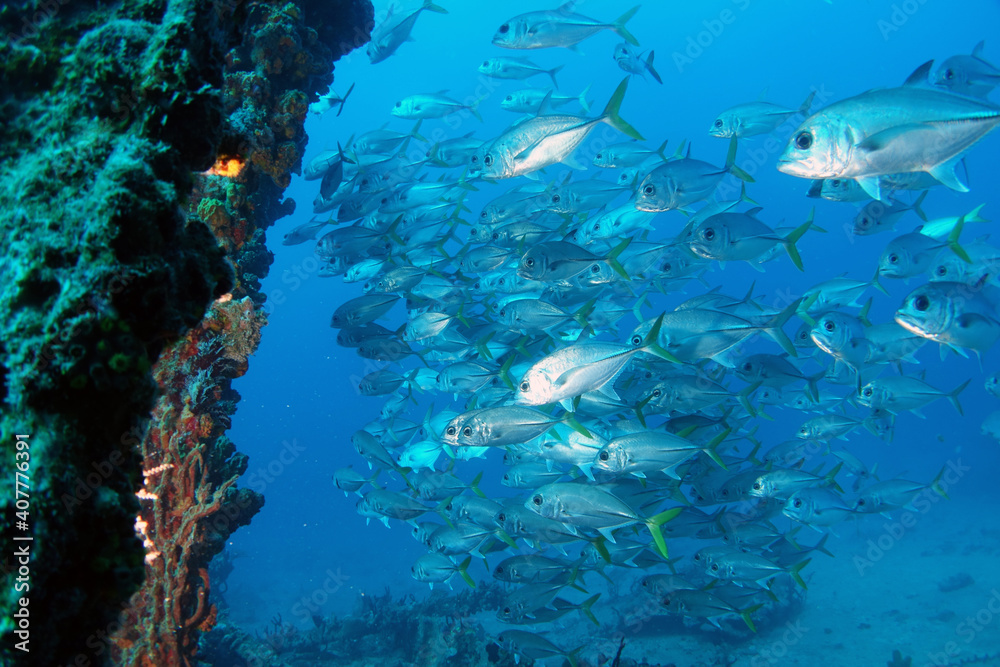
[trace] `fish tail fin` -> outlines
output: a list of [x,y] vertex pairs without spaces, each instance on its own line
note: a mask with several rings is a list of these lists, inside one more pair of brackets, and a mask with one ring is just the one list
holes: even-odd
[[418,119],[414,126],[410,131],[409,136],[422,142],[427,142],[427,139],[420,134],[419,133],[420,128],[422,123],[422,119]]
[[870,284],[886,296],[889,296],[889,293],[884,286],[880,283],[879,279],[880,273],[879,267],[876,266],[875,273],[872,279],[871,278]]
[[964,411],[958,400],[958,396],[967,386],[971,380],[967,380],[947,395],[948,400],[953,405],[960,415],[964,416]]
[[617,87],[600,117],[615,129],[636,140],[643,141],[644,137],[619,115],[620,108],[628,86],[629,77],[625,77]]
[[841,461],[825,475],[823,479],[825,483],[830,485],[838,492],[842,493],[843,491],[839,485],[835,480],[836,475],[839,473],[843,466],[843,462]]
[[645,416],[643,412],[643,408],[652,400],[653,396],[651,393],[650,395],[636,403],[634,409],[637,418],[641,425],[646,428]]
[[947,244],[954,254],[968,264],[972,264],[972,261],[966,250],[959,244],[959,238],[965,223],[965,216],[961,216],[955,226],[949,234],[947,238]]
[[759,203],[754,200],[747,195],[746,188],[746,182],[744,181],[741,185],[741,191],[739,201],[751,204],[755,206],[759,206]]
[[498,371],[498,375],[507,387],[513,390],[515,386],[509,374],[510,369],[517,355],[511,354]]
[[737,399],[740,404],[751,417],[757,417],[757,412],[749,401],[749,396],[753,394],[762,384],[760,380],[759,380],[746,387],[737,394]]
[[755,182],[755,179],[747,172],[735,164],[737,152],[738,140],[736,136],[731,137],[725,164],[725,170],[732,174],[744,182]]
[[427,156],[431,164],[435,166],[442,167],[447,167],[448,165],[445,161],[441,160],[438,156],[439,150],[439,143],[434,143],[428,151]]
[[814,207],[810,212],[806,222],[799,226],[785,237],[784,242],[785,249],[794,264],[800,271],[804,270],[801,257],[795,243],[813,226],[813,222],[815,211]]
[[947,470],[949,466],[945,465],[942,468],[929,486],[937,494],[946,499],[950,500],[949,496],[947,495],[946,490],[941,484],[944,474]]
[[921,207],[921,205],[926,197],[928,190],[924,190],[917,198],[910,208],[915,212],[922,221],[927,222],[927,218],[924,212]]
[[640,8],[638,4],[616,19],[613,25],[612,30],[628,43],[634,46],[639,46],[639,41],[626,29],[626,23],[631,20]]
[[609,253],[606,258],[606,261],[613,271],[628,281],[629,277],[623,266],[620,263],[617,258],[628,246],[631,243],[632,237],[628,237],[622,241],[613,249]]
[[594,604],[600,597],[600,593],[599,593],[592,596],[580,604],[580,610],[589,620],[599,627],[600,623],[592,612],[592,608]]
[[449,14],[448,10],[434,3],[434,0],[424,0],[423,4],[422,9],[438,13],[445,14]]
[[467,572],[468,567],[471,562],[471,556],[467,556],[461,563],[457,565],[457,571],[465,582],[470,588],[475,588],[475,583]]
[[556,67],[545,71],[550,77],[553,83],[553,86],[558,89],[558,85],[556,75],[560,70],[562,70],[565,65],[560,65]]
[[661,313],[644,339],[641,344],[641,349],[673,363],[682,363],[676,357],[666,350],[661,347],[658,342],[662,323],[665,313]]
[[807,590],[807,586],[801,576],[801,570],[805,568],[811,561],[811,558],[809,558],[797,563],[788,570],[789,574],[793,579],[803,590]]
[[789,356],[798,357],[797,352],[789,339],[782,329],[784,325],[796,312],[802,300],[798,299],[791,304],[765,324],[762,330],[774,340]]
[[665,150],[668,142],[668,140],[664,140],[664,141],[659,147],[656,151],[656,154],[660,157],[663,162],[667,162],[669,160],[665,154]]
[[475,494],[483,498],[487,497],[485,493],[479,488],[479,484],[481,480],[483,475],[482,471],[472,480],[468,488],[472,490]]
[[704,453],[716,463],[721,469],[728,471],[728,468],[717,452],[718,447],[731,433],[733,429],[729,428],[719,434],[708,443],[703,449]]
[[577,97],[578,102],[585,113],[589,114],[591,111],[590,103],[587,99],[587,96],[591,90],[592,84],[588,84],[585,88]]
[[809,111],[817,91],[813,90],[799,107],[799,114],[805,116],[809,116]]
[[655,50],[651,50],[648,57],[644,63],[647,70],[650,74],[659,84],[663,83],[662,79],[658,73],[654,68],[653,63],[655,54]]
[[345,104],[347,100],[351,94],[357,82],[353,82],[341,100],[339,109],[338,110],[337,116],[339,116],[343,110]]
[[820,552],[832,558],[835,557],[832,552],[825,548],[825,544],[830,536],[830,533],[824,533],[823,537],[819,541],[816,545],[811,548],[811,550]]
[[467,108],[478,121],[482,123],[484,121],[481,115],[478,110],[479,105],[485,98],[485,96],[477,99],[470,104]]
[[755,633],[757,632],[751,617],[752,614],[764,606],[762,602],[740,611],[739,614],[751,631]]
[[584,328],[588,326],[587,318],[594,309],[597,299],[595,298],[582,305],[573,315],[573,319]]
[[583,650],[588,645],[582,645],[565,654],[566,661],[569,663],[570,667],[580,667],[577,659],[578,656]]
[[871,327],[872,324],[868,317],[872,303],[873,303],[873,298],[870,297],[864,305],[859,313],[858,318],[861,323],[866,327]]
[[587,438],[593,438],[592,434],[578,421],[573,413],[567,413],[564,420],[567,425],[575,431]]
[[676,517],[682,510],[682,508],[674,508],[657,514],[646,520],[646,524],[651,534],[657,550],[665,559],[669,559],[668,553],[665,541],[662,533],[661,526]]
[[990,221],[980,216],[980,212],[985,205],[986,204],[981,204],[974,209],[970,213],[965,216],[965,221],[969,223],[975,222],[978,223],[983,223]]

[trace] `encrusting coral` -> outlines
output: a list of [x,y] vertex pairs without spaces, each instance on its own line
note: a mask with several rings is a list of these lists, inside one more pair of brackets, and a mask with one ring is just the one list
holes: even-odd
[[[263,498],[234,484],[247,462],[224,435],[239,397],[228,384],[245,371],[263,324],[260,283],[272,259],[264,246],[265,228],[295,208],[281,191],[302,161],[304,106],[332,82],[332,60],[367,41],[373,11],[368,0],[230,3],[220,0],[44,3],[26,0],[0,4],[0,206],[4,236],[0,350],[0,428],[4,442],[30,442],[28,519],[15,527],[15,498],[3,498],[0,525],[5,533],[33,537],[29,592],[14,589],[15,571],[3,571],[0,661],[23,656],[16,644],[23,640],[36,664],[100,664],[115,659],[132,664],[191,664],[199,633],[214,624],[207,563],[232,531],[252,518]],[[22,639],[13,612],[22,596],[30,597],[30,635]],[[0,471],[13,480],[15,459],[6,457]]]

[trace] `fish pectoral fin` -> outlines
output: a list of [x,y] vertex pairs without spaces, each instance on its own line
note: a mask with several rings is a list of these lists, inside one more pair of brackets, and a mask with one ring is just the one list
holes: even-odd
[[859,186],[871,197],[877,200],[881,200],[880,185],[880,181],[878,176],[872,176],[868,177],[860,178],[855,179]]
[[561,163],[569,167],[574,170],[583,171],[588,169],[588,166],[578,160],[571,154],[562,159]]
[[917,123],[898,125],[869,136],[854,147],[866,153],[873,153],[884,149],[894,142],[897,142],[907,134],[916,131],[926,130],[928,125],[935,125],[932,123],[921,124]]

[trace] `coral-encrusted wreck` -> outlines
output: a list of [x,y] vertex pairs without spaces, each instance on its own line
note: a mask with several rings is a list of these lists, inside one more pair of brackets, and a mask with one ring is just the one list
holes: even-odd
[[[238,399],[229,382],[245,372],[264,322],[259,281],[272,260],[264,244],[264,229],[295,206],[281,195],[302,160],[306,106],[332,82],[332,61],[367,41],[374,15],[369,0],[273,2],[229,0],[150,0],[122,3],[55,0],[24,0],[0,4],[0,223],[4,232],[0,305],[1,474],[11,485],[22,462],[24,497],[0,499],[0,529],[29,546],[26,566],[4,553],[0,605],[0,663],[19,659],[34,664],[190,664],[196,651],[198,635],[215,621],[206,566],[230,533],[250,520],[264,500],[235,482],[247,463],[224,434]],[[14,459],[18,435],[27,446],[23,458]]]

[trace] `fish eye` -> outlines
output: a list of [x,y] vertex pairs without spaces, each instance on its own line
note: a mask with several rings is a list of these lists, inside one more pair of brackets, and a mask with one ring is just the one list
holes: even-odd
[[655,194],[656,189],[654,185],[648,183],[643,189],[643,193],[648,196]]
[[466,437],[470,437],[472,435],[472,431],[471,427],[465,427],[462,432]]
[[641,344],[643,338],[638,335],[634,335],[630,340],[630,341],[633,345],[637,345]]
[[397,101],[395,104],[395,107],[398,108],[402,106],[402,102],[401,101]]
[[595,232],[600,230],[600,223],[598,222],[597,224],[596,222],[593,228]]
[[662,391],[659,389],[655,389],[652,393],[653,397],[659,397],[662,395]]
[[601,159],[603,158],[603,154],[601,153],[597,153],[595,157],[597,159]]
[[833,332],[836,328],[835,324],[831,321],[827,320],[824,325],[825,330],[829,332]]
[[667,272],[671,272],[672,266],[670,262],[668,262],[663,265],[663,270]]
[[717,572],[719,571],[719,567],[718,563],[713,563],[710,567],[713,572]]
[[715,233],[712,228],[708,228],[703,231],[702,235],[705,240],[711,240],[715,237]]
[[494,232],[492,236],[492,240],[496,241],[499,240],[500,236],[498,232]]
[[722,128],[723,124],[723,123],[722,119],[717,119],[713,125],[717,128]]
[[554,203],[558,203],[561,201],[561,197],[559,194],[555,194],[552,198],[552,202]]
[[897,264],[899,260],[899,258],[897,254],[894,253],[889,255],[888,259],[891,264]]
[[751,362],[747,362],[743,364],[742,369],[747,372],[751,371],[752,369],[752,364]]
[[591,273],[596,274],[600,273],[600,267],[598,264],[594,264],[591,268]]
[[525,392],[529,390],[530,386],[528,381],[525,381],[520,383],[519,387],[520,391]]
[[530,268],[534,266],[534,262],[535,263],[533,258],[526,258],[524,261],[526,267]]
[[497,515],[497,519],[498,519],[500,523],[504,523],[506,520],[506,515],[503,513],[501,513]]
[[857,504],[859,507],[864,506],[865,506],[866,502],[864,498],[857,500]]
[[503,573],[504,571],[504,569],[502,565],[498,565],[495,569],[495,572],[499,574]]
[[[471,156],[471,162],[475,163],[478,162],[478,156],[474,154],[474,155]],[[484,214],[485,216],[485,211]]]
[[761,488],[761,483],[759,482],[754,482],[753,487],[756,490],[760,490]]
[[799,508],[803,505],[801,499],[796,499],[793,503],[794,508]]
[[501,317],[504,317],[506,313],[506,309],[504,308],[505,309],[501,309],[499,314],[500,314]]
[[840,187],[841,183],[841,179],[834,179],[831,181],[831,185],[836,188],[836,187]]
[[861,225],[866,227],[870,225],[870,221],[868,217],[864,216],[861,220],[860,223]]
[[481,286],[479,281],[477,281],[473,284],[473,288],[476,290],[479,290]]
[[505,99],[505,101],[511,102],[513,101],[513,97],[512,95],[508,95]]
[[873,393],[871,388],[865,388],[863,391],[863,395],[867,397],[870,397]]
[[447,510],[445,511],[452,511],[453,509],[453,503],[449,502],[445,509]]
[[534,503],[537,507],[541,505],[543,501],[543,499],[541,495],[535,495],[532,499],[533,505]]
[[506,34],[509,30],[509,24],[506,24],[506,23],[501,25],[498,31],[498,32],[502,34]]
[[952,80],[954,78],[955,74],[954,70],[952,68],[948,68],[945,72],[944,74],[946,79],[948,80]]
[[947,270],[946,266],[942,265],[936,268],[936,274],[943,277],[947,274]]
[[601,461],[606,461],[609,459],[609,455],[607,451],[601,451],[598,456]]
[[491,166],[493,162],[493,158],[492,155],[488,154],[483,159],[484,163],[487,167]]
[[504,285],[506,279],[502,277],[498,279],[498,285]]
[[510,607],[504,607],[503,612],[503,614],[508,615],[512,612],[511,611]]
[[929,300],[927,296],[923,295],[919,295],[914,299],[913,304],[916,309],[917,310],[922,312],[927,310],[929,306]]
[[484,60],[486,61],[483,61],[482,67],[488,68],[490,64],[490,61],[488,60]]
[[796,147],[801,150],[808,150],[811,146],[813,142],[813,137],[811,133],[807,131],[803,131],[796,136],[794,142]]

